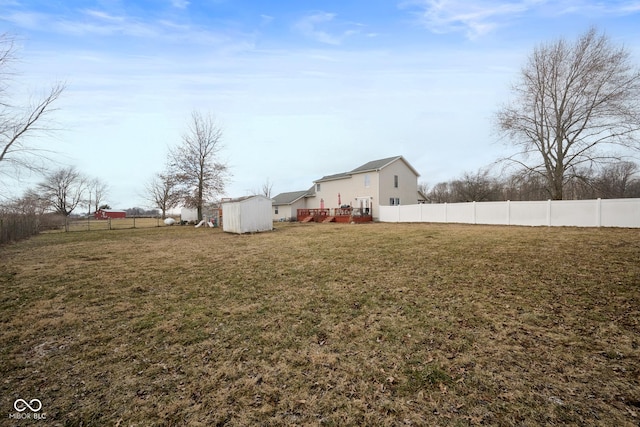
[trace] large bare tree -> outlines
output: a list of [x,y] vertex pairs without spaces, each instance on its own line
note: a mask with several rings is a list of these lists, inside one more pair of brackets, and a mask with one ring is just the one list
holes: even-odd
[[87,178],[73,167],[65,167],[48,173],[43,181],[37,185],[37,190],[42,198],[46,199],[51,207],[55,212],[68,217],[76,207],[84,202],[84,198],[87,187]]
[[51,130],[52,128],[48,120],[50,114],[54,111],[53,104],[60,96],[65,88],[64,83],[57,83],[41,97],[24,106],[17,105],[12,99],[12,94],[9,90],[11,81],[10,65],[16,58],[16,50],[14,40],[11,36],[5,33],[0,35],[0,174],[11,177],[21,170],[44,171],[51,150],[40,148],[33,143],[35,137]]
[[563,199],[563,187],[567,181],[573,178],[578,170],[621,160],[628,149],[639,149],[640,113],[640,71],[631,63],[630,54],[624,47],[614,46],[608,37],[592,28],[572,43],[562,39],[537,47],[521,70],[520,77],[512,89],[514,98],[511,104],[502,107],[496,118],[498,129],[519,151],[507,159],[523,167],[529,172],[544,177],[550,198]]
[[212,201],[224,191],[228,174],[228,165],[220,159],[220,152],[223,147],[222,142],[222,131],[211,114],[203,115],[199,112],[193,111],[187,131],[183,135],[182,144],[170,150],[169,157],[170,167],[183,192],[185,205],[197,208],[198,220],[202,220],[203,207],[207,201]]

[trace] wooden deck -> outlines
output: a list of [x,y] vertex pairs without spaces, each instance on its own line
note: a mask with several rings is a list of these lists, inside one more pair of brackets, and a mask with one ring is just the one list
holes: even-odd
[[336,208],[332,209],[297,209],[297,221],[304,222],[330,222],[349,223],[354,222],[358,223],[365,222],[369,222],[373,221],[371,212],[368,208],[365,212],[361,212],[361,209],[345,208]]

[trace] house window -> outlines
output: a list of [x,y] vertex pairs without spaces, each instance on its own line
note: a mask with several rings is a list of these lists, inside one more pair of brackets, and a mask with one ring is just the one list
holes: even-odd
[[389,203],[391,206],[395,205],[395,200],[392,196],[392,198],[390,198]]
[[398,175],[394,175],[394,188],[398,188],[398,181],[399,183]]
[[364,186],[365,188],[369,188],[370,186],[370,176],[369,174],[365,174],[364,177]]
[[316,185],[316,192],[319,192],[321,187],[321,185],[322,184],[318,183]]
[[395,205],[400,205],[400,200],[399,198],[395,198]]
[[276,205],[275,209],[275,213],[277,216],[278,212],[278,208]]

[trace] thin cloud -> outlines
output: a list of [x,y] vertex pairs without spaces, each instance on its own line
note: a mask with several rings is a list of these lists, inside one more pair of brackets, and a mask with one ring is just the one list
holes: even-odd
[[344,40],[355,35],[361,34],[363,25],[355,22],[341,22],[336,19],[337,15],[333,13],[322,12],[318,12],[303,17],[296,22],[293,27],[297,32],[308,38],[324,44],[334,45],[338,45],[342,44]]
[[186,0],[172,0],[171,3],[173,6],[173,7],[181,9],[185,9],[189,6],[190,2]]
[[339,45],[341,42],[340,38],[330,34],[318,28],[323,24],[331,22],[334,18],[336,14],[321,12],[310,15],[304,17],[294,24],[294,28],[303,35],[307,37],[322,43],[334,45]]
[[549,16],[576,15],[590,16],[613,15],[628,15],[640,12],[640,1],[634,0],[595,2],[580,0],[567,0],[552,2],[548,0],[537,0],[499,1],[483,0],[472,2],[461,0],[406,0],[399,4],[399,9],[418,9],[414,13],[417,17],[419,23],[434,33],[441,34],[460,32],[464,33],[468,39],[477,39],[507,25],[513,25],[514,20],[531,13]]
[[419,22],[433,32],[441,34],[456,32],[464,32],[468,38],[473,39],[483,36],[506,24],[516,17],[546,2],[543,0],[526,0],[515,2],[502,2],[486,1],[470,2],[462,0],[427,0],[418,2],[403,2],[398,6],[403,9],[418,8],[419,12],[414,12],[418,17]]

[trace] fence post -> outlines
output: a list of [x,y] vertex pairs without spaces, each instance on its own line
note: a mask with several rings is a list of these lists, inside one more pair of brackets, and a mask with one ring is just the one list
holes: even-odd
[[507,225],[511,225],[511,204],[510,200],[507,200],[506,206],[507,210]]
[[447,202],[445,202],[444,205],[444,223],[447,223],[448,222],[447,207]]
[[112,230],[111,223],[111,218],[108,218],[108,229],[111,230]]
[[602,220],[601,215],[601,198],[597,198],[596,203],[596,227],[601,227]]
[[136,227],[136,223],[135,225],[136,221],[136,217],[134,214],[133,219],[133,226],[134,230]]
[[551,207],[552,207],[551,203],[552,203],[551,199],[548,199],[547,204],[547,226],[551,226],[551,213],[552,215]]

